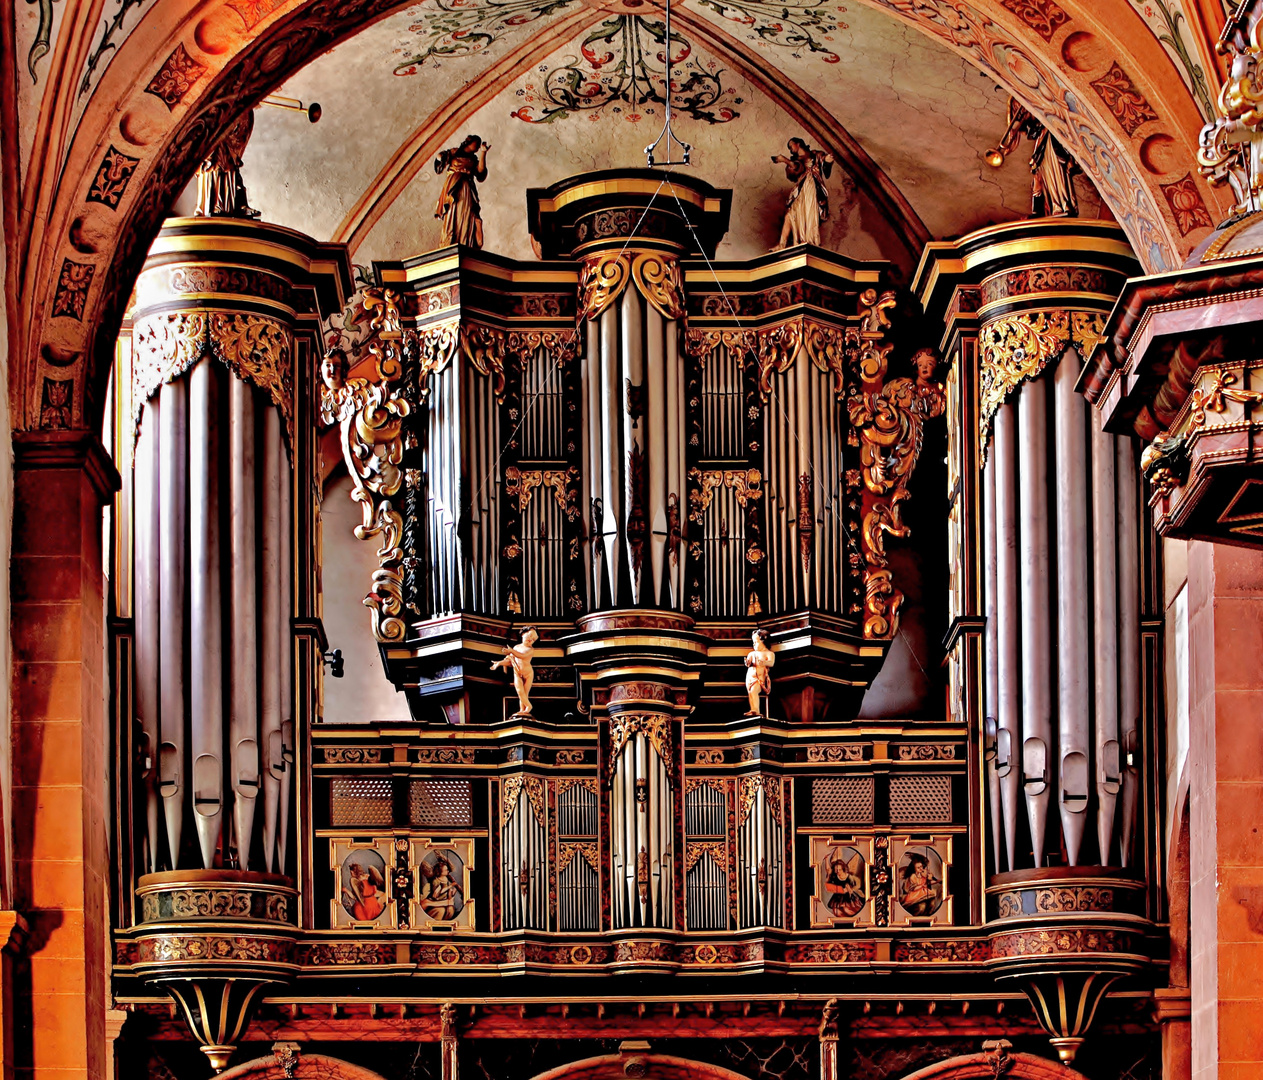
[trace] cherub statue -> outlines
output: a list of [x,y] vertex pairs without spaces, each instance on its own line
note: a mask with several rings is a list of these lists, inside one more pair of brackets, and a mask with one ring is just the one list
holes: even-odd
[[829,199],[825,181],[831,174],[834,159],[832,155],[824,151],[811,149],[802,138],[791,138],[786,146],[791,156],[774,155],[771,160],[785,165],[787,178],[796,185],[787,200],[785,217],[779,241],[774,250],[780,250],[795,244],[820,244],[820,223],[829,217]]
[[752,635],[752,650],[746,655],[744,663],[747,668],[745,683],[749,700],[749,709],[746,715],[755,716],[762,715],[760,695],[770,695],[771,689],[770,670],[775,662],[775,656],[768,643],[768,634],[766,630],[756,628]]
[[480,202],[475,182],[484,182],[487,176],[486,155],[490,147],[475,135],[465,137],[460,146],[443,150],[434,161],[435,173],[446,173],[434,216],[441,219],[441,246],[458,244],[480,249],[483,245],[483,226],[480,214]]
[[1008,114],[1008,126],[999,144],[984,156],[991,167],[999,168],[1007,155],[1015,150],[1024,135],[1035,143],[1029,164],[1033,176],[1031,217],[1078,217],[1078,207],[1072,179],[1078,165],[1031,113],[1015,99],[1011,99]]
[[249,206],[241,173],[244,151],[252,133],[254,120],[253,110],[247,110],[229,129],[198,169],[196,215],[203,216],[258,218],[260,213]]
[[528,716],[533,712],[529,697],[533,682],[533,673],[532,660],[534,652],[534,646],[538,640],[538,632],[532,625],[522,630],[520,644],[502,649],[506,656],[490,665],[492,669],[512,670],[514,687],[519,700],[519,708],[515,716]]

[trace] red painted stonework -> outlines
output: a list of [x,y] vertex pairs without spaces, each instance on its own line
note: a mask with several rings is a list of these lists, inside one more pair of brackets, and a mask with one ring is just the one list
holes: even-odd
[[104,913],[109,859],[105,768],[110,754],[106,732],[101,504],[119,482],[96,437],[81,432],[52,432],[15,437],[14,504],[11,573],[13,664],[13,758],[14,856],[16,904],[31,928],[16,983],[15,1076],[71,1078],[104,1076],[107,953]]

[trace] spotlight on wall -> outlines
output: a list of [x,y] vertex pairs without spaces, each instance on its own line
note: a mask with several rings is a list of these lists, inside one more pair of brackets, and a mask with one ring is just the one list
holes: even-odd
[[314,102],[306,107],[300,100],[278,95],[270,95],[262,100],[261,104],[294,111],[305,112],[310,122],[314,124],[321,118],[322,110],[319,103]]

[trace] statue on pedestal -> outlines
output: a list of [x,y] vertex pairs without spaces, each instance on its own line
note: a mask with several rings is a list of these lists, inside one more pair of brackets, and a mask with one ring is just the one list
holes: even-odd
[[1072,179],[1077,166],[1073,159],[1038,120],[1015,99],[1010,99],[1008,126],[999,144],[985,155],[986,163],[998,169],[1007,155],[1015,150],[1024,135],[1035,142],[1029,164],[1033,176],[1031,217],[1078,217],[1078,207]]
[[483,226],[480,214],[480,202],[475,182],[484,182],[487,176],[486,155],[490,145],[484,143],[478,135],[466,136],[459,146],[443,150],[434,161],[435,173],[446,173],[434,216],[441,219],[441,246],[457,244],[480,249],[483,245]]
[[774,250],[780,250],[796,244],[820,244],[820,223],[829,217],[829,199],[825,181],[831,173],[834,159],[832,155],[824,151],[811,149],[802,138],[793,138],[786,144],[791,156],[774,155],[771,160],[785,165],[787,178],[796,184],[787,200],[785,217],[779,241]]
[[775,656],[768,643],[768,634],[766,630],[756,629],[752,635],[752,650],[745,656],[745,664],[747,671],[745,682],[749,700],[749,709],[746,715],[753,716],[762,716],[761,695],[770,695],[771,689],[770,670],[775,662]]
[[519,709],[513,716],[523,717],[531,715],[532,709],[529,697],[533,682],[533,672],[532,661],[535,645],[538,640],[538,633],[532,625],[522,631],[519,644],[504,649],[505,656],[500,660],[492,662],[491,669],[512,670],[514,687],[519,700]]
[[199,167],[197,175],[197,200],[196,215],[203,216],[258,218],[260,213],[249,206],[241,173],[244,151],[252,133],[254,120],[253,110],[248,110],[233,123],[220,141]]

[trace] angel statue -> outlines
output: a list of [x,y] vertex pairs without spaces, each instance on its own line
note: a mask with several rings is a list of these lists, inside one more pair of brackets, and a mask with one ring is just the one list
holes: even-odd
[[479,136],[471,135],[465,138],[459,146],[443,150],[433,162],[436,174],[446,173],[434,216],[441,219],[441,246],[457,244],[480,249],[483,245],[483,226],[480,214],[480,202],[475,182],[484,182],[487,176],[486,155],[490,145],[484,143]]
[[774,250],[780,250],[795,244],[820,244],[820,223],[829,217],[829,200],[825,180],[831,175],[834,158],[827,152],[811,149],[802,138],[791,138],[787,145],[790,156],[773,155],[771,161],[785,165],[787,178],[796,185],[787,200],[785,216],[779,241]]
[[1052,137],[1048,130],[1015,99],[1010,99],[1007,128],[999,144],[985,154],[985,161],[994,168],[1000,168],[1007,155],[1016,149],[1024,135],[1034,143],[1029,165],[1033,177],[1031,217],[1078,217],[1077,199],[1072,180],[1077,165],[1067,152]]
[[247,110],[228,130],[224,136],[198,168],[196,215],[203,216],[258,218],[260,213],[249,206],[241,173],[244,151],[252,133],[254,120],[253,110]]
[[775,662],[775,656],[768,643],[768,632],[763,629],[755,629],[752,635],[752,650],[744,657],[747,670],[745,681],[749,702],[748,716],[762,716],[761,695],[770,695],[771,689],[770,670]]
[[532,626],[523,629],[519,644],[504,648],[505,657],[491,664],[491,669],[512,670],[514,686],[519,700],[519,708],[515,716],[529,716],[533,710],[529,698],[533,682],[533,672],[532,661],[535,645],[538,640],[538,631]]

